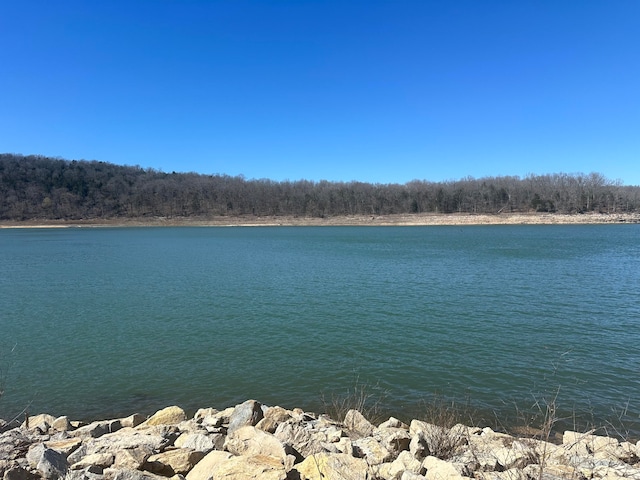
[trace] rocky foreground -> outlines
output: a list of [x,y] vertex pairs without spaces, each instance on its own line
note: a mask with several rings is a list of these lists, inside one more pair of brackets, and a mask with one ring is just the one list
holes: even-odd
[[416,420],[407,425],[392,417],[375,427],[356,410],[348,411],[342,423],[325,416],[263,405],[256,401],[250,400],[222,411],[211,408],[201,409],[190,419],[180,407],[166,407],[147,419],[137,414],[125,418],[93,422],[87,425],[44,414],[31,417],[20,426],[0,434],[0,474],[6,480],[66,479],[71,480],[209,480],[272,479],[327,480],[336,479],[453,480],[471,478],[482,480],[557,479],[640,479],[640,445],[588,433],[565,432],[561,445],[528,438],[518,438],[485,428],[457,425],[449,429]]

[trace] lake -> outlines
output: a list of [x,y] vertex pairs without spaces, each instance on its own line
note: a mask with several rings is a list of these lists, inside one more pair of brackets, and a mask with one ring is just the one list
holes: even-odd
[[189,411],[210,406],[223,409],[253,397],[266,404],[320,411],[328,400],[362,386],[391,413],[402,418],[415,418],[433,397],[462,403],[505,422],[554,400],[564,423],[587,421],[640,433],[640,225],[341,227],[240,227],[0,229],[0,379],[6,392],[0,401],[0,417],[8,419],[27,406],[32,414],[43,412],[84,420],[148,413],[175,403]]

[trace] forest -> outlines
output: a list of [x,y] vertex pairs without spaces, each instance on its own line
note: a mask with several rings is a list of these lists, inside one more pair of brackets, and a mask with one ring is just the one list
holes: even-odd
[[613,181],[598,173],[557,173],[541,175],[466,178],[441,182],[414,180],[404,184],[373,184],[354,181],[340,182],[299,180],[291,181],[274,181],[266,179],[249,179],[221,174],[169,173],[137,166],[122,166],[100,161],[70,160],[34,155],[7,154],[0,154],[0,220],[19,221],[41,219],[58,219],[71,220],[105,218],[183,217],[190,216],[202,217],[239,215],[320,217],[350,215],[375,215],[417,213],[466,213],[551,212],[571,214],[592,212],[619,213],[640,211],[640,186],[625,186],[619,181]]

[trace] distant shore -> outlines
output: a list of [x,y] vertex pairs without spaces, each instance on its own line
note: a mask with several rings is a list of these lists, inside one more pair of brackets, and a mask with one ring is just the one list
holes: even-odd
[[282,216],[253,216],[175,217],[126,218],[68,220],[45,220],[39,219],[20,221],[0,221],[0,228],[53,228],[76,227],[135,227],[188,226],[198,227],[215,226],[417,226],[446,225],[458,226],[463,225],[540,225],[563,224],[605,224],[640,223],[640,213],[619,213],[607,214],[597,213],[575,214],[535,213],[467,214],[428,214],[355,215],[351,216],[312,217]]

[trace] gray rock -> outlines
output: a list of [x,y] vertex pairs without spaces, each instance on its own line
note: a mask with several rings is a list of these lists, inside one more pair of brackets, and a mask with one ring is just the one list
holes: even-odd
[[24,468],[19,466],[15,466],[10,468],[4,472],[3,480],[39,480],[40,477]]
[[254,400],[248,400],[243,403],[235,407],[235,408],[229,419],[228,434],[244,426],[255,426],[263,417],[263,412],[260,403]]
[[25,431],[17,428],[8,431],[0,435],[0,460],[13,460],[25,455],[33,441],[32,437],[27,435]]
[[26,455],[27,460],[32,467],[38,470],[44,479],[49,480],[55,480],[64,477],[69,467],[67,460],[62,454],[54,450],[47,448],[42,444],[38,444],[30,448]]

